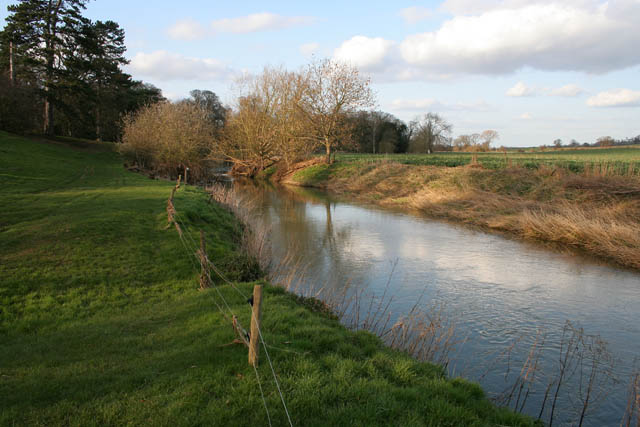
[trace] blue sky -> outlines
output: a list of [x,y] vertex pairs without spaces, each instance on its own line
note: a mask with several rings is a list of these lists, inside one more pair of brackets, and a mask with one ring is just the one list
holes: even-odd
[[[454,125],[454,135],[494,129],[502,135],[498,145],[523,146],[550,144],[557,138],[592,142],[600,136],[629,137],[640,133],[640,0],[464,0],[387,2],[383,1],[267,2],[262,1],[220,2],[185,0],[178,3],[111,0],[91,0],[85,14],[92,19],[115,20],[126,30],[130,73],[136,78],[156,84],[171,100],[186,97],[192,88],[214,90],[226,103],[233,103],[232,80],[244,72],[258,72],[266,65],[282,65],[294,70],[315,57],[332,57],[354,64],[371,78],[378,100],[378,108],[405,120],[431,111],[440,113]],[[0,19],[8,14],[3,6]]]

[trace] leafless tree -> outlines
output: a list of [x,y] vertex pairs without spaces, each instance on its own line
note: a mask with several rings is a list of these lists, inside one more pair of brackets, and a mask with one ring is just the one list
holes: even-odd
[[300,110],[303,114],[309,137],[315,140],[316,144],[324,148],[326,155],[325,159],[326,163],[332,163],[332,155],[336,149],[349,138],[350,134],[349,130],[350,126],[347,116],[361,109],[371,108],[374,104],[374,95],[370,85],[370,80],[361,76],[357,68],[341,62],[325,59],[325,60],[313,62],[304,69],[303,73],[306,77],[307,87],[302,98],[299,103]]
[[423,116],[415,118],[410,124],[410,129],[413,129],[411,143],[413,151],[420,152],[432,153],[435,145],[443,143],[448,138],[452,131],[452,125],[437,113],[428,113]]

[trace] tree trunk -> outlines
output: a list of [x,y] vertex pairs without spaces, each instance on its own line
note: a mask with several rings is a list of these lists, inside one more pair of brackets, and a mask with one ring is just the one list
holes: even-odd
[[102,140],[101,133],[101,120],[100,107],[98,106],[96,110],[96,140],[99,142],[103,141]]
[[332,154],[331,145],[327,137],[325,140],[325,146],[326,150],[325,161],[326,164],[330,164],[332,163],[332,159],[331,154]]
[[10,86],[13,87],[14,85],[14,75],[13,54],[13,43],[11,40],[9,43],[9,76]]
[[101,132],[101,118],[100,97],[101,93],[100,92],[100,84],[98,84],[97,93],[96,114],[96,139],[99,143],[100,142],[102,141]]
[[54,136],[53,125],[53,107],[49,100],[49,89],[47,86],[44,90],[48,93],[45,96],[44,104],[43,121],[43,134],[50,136]]

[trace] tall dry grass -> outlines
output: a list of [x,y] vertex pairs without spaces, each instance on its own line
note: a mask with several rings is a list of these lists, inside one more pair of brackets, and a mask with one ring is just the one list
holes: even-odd
[[589,168],[579,174],[560,168],[542,166],[535,170],[517,166],[498,170],[489,170],[471,166],[451,168],[428,166],[416,166],[388,163],[371,165],[331,176],[327,186],[329,190],[380,205],[412,209],[430,217],[441,218],[510,234],[526,239],[554,243],[573,248],[627,267],[640,268],[640,177],[632,174],[621,175],[605,165]]

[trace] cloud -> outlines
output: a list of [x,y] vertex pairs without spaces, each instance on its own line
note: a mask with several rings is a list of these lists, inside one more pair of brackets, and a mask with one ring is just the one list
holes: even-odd
[[403,19],[407,23],[412,25],[429,18],[434,14],[429,8],[417,6],[409,7],[400,10],[399,14]]
[[624,89],[614,89],[601,92],[587,100],[587,105],[593,107],[636,107],[640,106],[640,91],[636,91],[628,89]]
[[570,97],[575,97],[580,95],[584,93],[584,90],[578,86],[574,84],[568,84],[558,88],[552,89],[547,93],[551,96]]
[[493,108],[484,101],[481,101],[473,103],[464,103],[462,102],[450,104],[441,102],[433,98],[423,98],[421,99],[396,99],[391,102],[390,109],[397,111],[415,112],[438,111],[469,111],[478,112],[491,111]]
[[192,19],[183,19],[178,21],[167,30],[167,32],[170,38],[178,40],[183,40],[188,41],[201,39],[207,36],[207,30],[198,22]]
[[320,46],[318,43],[312,42],[313,43],[308,43],[301,45],[299,49],[302,54],[307,57],[311,56],[319,50]]
[[506,91],[506,95],[512,97],[528,97],[536,95],[536,90],[533,88],[528,86],[522,82],[518,82],[518,83]]
[[315,18],[306,16],[296,16],[288,17],[266,12],[263,12],[235,18],[228,18],[212,21],[211,26],[216,32],[247,33],[283,29],[295,26],[309,25],[315,22]]
[[133,73],[150,77],[163,81],[176,80],[228,80],[234,76],[235,72],[222,62],[216,59],[187,57],[180,54],[168,52],[163,50],[159,50],[149,53],[138,53],[132,58],[128,68]]
[[[558,0],[485,0],[481,1],[473,0],[445,0],[439,9],[454,15],[475,15],[498,9],[518,9],[533,4],[537,4],[542,5],[547,4],[558,3]],[[581,8],[597,6],[599,0],[563,0],[561,3]]]
[[531,120],[532,118],[531,114],[527,112],[521,114],[518,118],[522,120]]
[[[484,3],[473,0],[447,0],[443,8],[454,15],[433,31],[413,34],[398,41],[374,37],[356,36],[344,42],[336,51],[336,56],[353,59],[354,63],[396,80],[427,80],[471,74],[482,75],[510,74],[526,67],[545,71],[575,71],[589,73],[604,73],[640,64],[640,31],[636,31],[640,18],[640,0],[566,0],[561,2],[550,0],[488,0]],[[419,16],[404,9],[402,14],[412,18]]]
[[334,52],[333,58],[340,61],[347,62],[365,71],[374,71],[381,66],[389,65],[391,62],[390,54],[395,43],[379,37],[373,38],[358,35],[342,43]]

